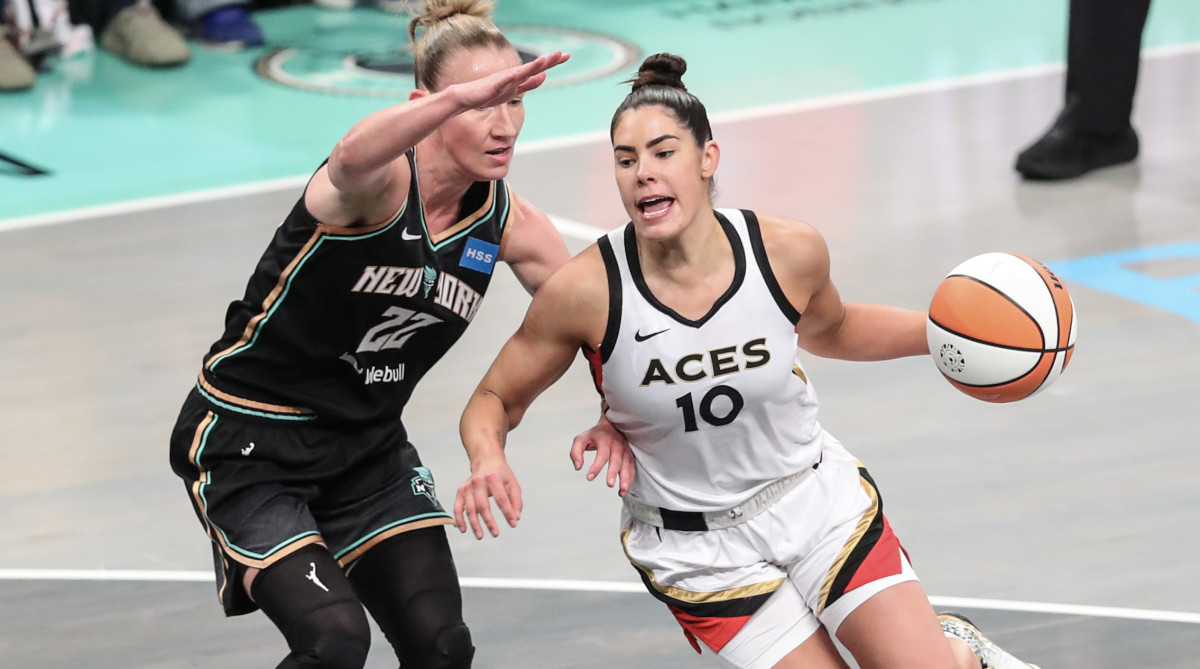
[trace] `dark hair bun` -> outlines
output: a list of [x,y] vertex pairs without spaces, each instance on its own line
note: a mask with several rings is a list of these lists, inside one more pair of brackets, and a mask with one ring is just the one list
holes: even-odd
[[687,91],[682,81],[682,76],[687,70],[686,61],[681,57],[668,53],[659,53],[646,58],[639,69],[637,76],[632,81],[632,91],[636,91],[643,86],[664,86]]

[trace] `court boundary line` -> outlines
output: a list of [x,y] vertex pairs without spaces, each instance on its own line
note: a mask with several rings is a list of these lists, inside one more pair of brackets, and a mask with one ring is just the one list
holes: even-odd
[[[935,607],[964,608],[1138,620],[1192,624],[1200,624],[1200,613],[1117,607],[930,595],[929,599]],[[89,581],[112,582],[215,582],[215,577],[212,571],[138,570],[115,569],[0,569],[0,581]],[[494,589],[624,593],[645,593],[645,587],[639,582],[473,577],[460,577],[460,586],[470,589]]]
[[[788,102],[776,103],[712,114],[709,119],[713,125],[758,119],[769,116],[806,112],[852,104],[874,102],[1036,77],[1065,71],[1065,62],[1056,62],[1025,67],[909,84],[818,97]],[[312,175],[308,174],[236,185],[126,201],[6,219],[0,219],[0,233],[67,223],[96,218],[141,212],[258,194],[275,193],[302,187]],[[574,147],[607,139],[606,132],[597,131],[517,144],[517,151],[528,154]],[[1200,52],[1200,41],[1143,50],[1141,57],[1143,61],[1183,56]]]

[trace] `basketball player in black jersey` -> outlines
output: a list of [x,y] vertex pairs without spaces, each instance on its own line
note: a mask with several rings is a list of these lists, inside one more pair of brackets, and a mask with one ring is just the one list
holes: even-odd
[[585,350],[615,426],[625,431],[638,462],[638,477],[624,503],[621,543],[650,593],[668,605],[698,652],[702,642],[729,666],[745,669],[848,669],[831,638],[834,633],[864,669],[1033,669],[986,639],[972,623],[955,614],[936,616],[883,512],[878,489],[861,464],[820,425],[808,378],[794,358],[798,346],[816,355],[849,360],[878,360],[928,354],[924,313],[885,305],[844,303],[831,280],[829,253],[818,231],[804,223],[745,210],[712,208],[712,182],[720,157],[703,104],[683,87],[684,60],[660,53],[646,59],[611,124],[616,180],[630,221],[572,259],[537,293],[519,330],[507,342],[465,409],[459,429],[474,472],[459,490],[454,510],[460,531],[497,531],[480,478],[511,475],[503,451],[504,434],[517,424],[534,398],[564,373],[579,350]]
[[[543,83],[548,70],[569,58],[558,51],[525,63],[491,21],[491,3],[484,0],[431,0],[409,26],[415,49],[416,88],[408,101],[368,115],[346,134],[312,178],[263,255],[242,297],[228,308],[224,335],[213,345],[175,426],[171,442],[171,467],[185,482],[195,509],[213,544],[219,595],[227,616],[262,610],[284,634],[291,651],[278,667],[362,668],[371,638],[364,605],[385,633],[404,669],[460,669],[470,667],[475,648],[462,617],[460,588],[443,526],[454,521],[436,499],[433,477],[409,442],[399,414],[421,377],[459,338],[479,308],[497,262],[504,260],[531,294],[570,256],[546,215],[511,192],[504,179],[524,117],[523,95]],[[603,420],[572,445],[578,468],[580,450],[598,450],[589,478],[607,464],[609,484],[627,488],[633,465],[621,436]]]

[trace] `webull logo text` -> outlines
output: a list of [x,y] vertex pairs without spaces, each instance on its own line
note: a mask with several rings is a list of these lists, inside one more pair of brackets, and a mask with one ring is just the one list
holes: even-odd
[[400,363],[393,367],[369,367],[363,373],[365,385],[376,383],[391,383],[403,381],[405,373],[404,364]]

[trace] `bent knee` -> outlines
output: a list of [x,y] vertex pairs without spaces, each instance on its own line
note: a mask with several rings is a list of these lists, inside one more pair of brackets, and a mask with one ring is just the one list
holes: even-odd
[[426,665],[430,669],[470,669],[475,649],[473,645],[469,629],[465,624],[460,622],[440,630],[434,640],[432,652],[433,656]]
[[361,607],[355,602],[341,602],[312,611],[294,621],[287,631],[286,638],[299,667],[327,669],[361,669],[365,664],[371,640],[371,631]]

